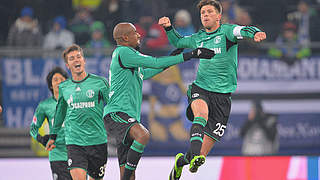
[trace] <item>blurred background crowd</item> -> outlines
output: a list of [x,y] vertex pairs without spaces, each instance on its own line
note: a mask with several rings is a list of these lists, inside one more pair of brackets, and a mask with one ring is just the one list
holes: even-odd
[[[74,43],[84,48],[89,71],[106,77],[111,53],[115,46],[115,42],[112,38],[113,27],[118,23],[126,21],[134,24],[141,36],[141,52],[155,56],[166,55],[174,49],[169,43],[164,29],[157,24],[159,18],[167,15],[180,35],[188,36],[202,28],[197,7],[198,0],[35,0],[0,0],[0,69],[1,91],[0,102],[4,109],[0,123],[0,157],[17,156],[34,156],[35,151],[39,155],[46,154],[38,149],[41,147],[33,142],[34,153],[30,149],[30,139],[28,129],[37,103],[47,97],[48,93],[44,78],[54,65],[65,66],[60,58],[62,50]],[[226,134],[221,143],[217,145],[214,154],[227,155],[252,154],[256,155],[267,154],[320,154],[320,86],[320,0],[221,0],[223,8],[222,22],[243,25],[255,25],[267,33],[267,40],[260,44],[247,40],[241,41],[239,47],[240,54],[239,63],[239,89],[233,96],[234,104]],[[187,85],[194,80],[197,63],[183,63],[171,68],[144,84],[144,92],[142,110],[142,122],[150,129],[152,139],[146,151],[146,155],[171,155],[186,148],[190,123],[185,120],[186,94]],[[267,142],[270,149],[265,148]],[[241,151],[242,141],[244,145]]]
[[[197,31],[201,28],[199,13],[196,8],[197,0],[180,0],[176,1],[162,0],[64,0],[49,1],[39,0],[34,1],[20,0],[5,0],[0,3],[1,12],[0,40],[1,46],[53,49],[63,49],[74,42],[86,48],[108,48],[116,44],[112,38],[112,31],[115,24],[124,21],[131,22],[136,25],[138,32],[142,35],[143,48],[150,50],[167,49],[169,44],[163,29],[157,25],[158,17],[169,16],[177,29],[182,35],[189,35]],[[319,0],[258,0],[252,2],[248,0],[221,0],[223,8],[222,23],[233,23],[243,25],[256,25],[267,32],[268,38],[262,49],[249,42],[239,48],[245,53],[257,53],[266,52],[270,57],[281,58],[289,62],[306,57],[319,52],[320,37],[319,32],[320,26],[319,15],[320,4]],[[257,48],[254,52],[252,48]]]

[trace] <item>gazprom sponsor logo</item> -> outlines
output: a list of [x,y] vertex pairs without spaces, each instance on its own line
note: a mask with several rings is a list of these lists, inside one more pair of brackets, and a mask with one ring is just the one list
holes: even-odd
[[73,109],[80,109],[87,108],[91,108],[95,107],[95,102],[93,101],[89,102],[85,102],[71,103],[68,105]]
[[75,102],[74,104],[73,100],[73,96],[71,94],[68,100],[67,99],[68,106],[72,109],[80,109],[87,108],[91,108],[95,107],[95,103],[94,101],[86,102]]

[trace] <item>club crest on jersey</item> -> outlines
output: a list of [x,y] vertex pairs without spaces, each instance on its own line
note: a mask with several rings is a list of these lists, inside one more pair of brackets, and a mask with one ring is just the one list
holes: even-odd
[[221,36],[216,36],[214,39],[214,43],[217,44],[221,42]]
[[92,90],[88,90],[86,93],[87,97],[92,98],[94,95],[94,91]]

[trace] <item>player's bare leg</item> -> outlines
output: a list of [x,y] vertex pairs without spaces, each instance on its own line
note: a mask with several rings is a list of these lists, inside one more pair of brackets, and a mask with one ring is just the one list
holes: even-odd
[[201,148],[200,155],[204,155],[206,157],[209,153],[213,147],[215,142],[216,142],[215,140],[205,134],[203,140],[202,146]]
[[143,153],[145,145],[147,144],[150,138],[150,134],[148,130],[141,124],[137,123],[130,128],[129,132],[130,138],[134,140],[128,152],[127,157],[127,161],[125,165],[123,175],[121,180],[131,180],[132,175],[135,170],[138,163]]
[[204,100],[200,99],[195,99],[191,104],[191,108],[193,112],[194,118],[192,126],[190,130],[190,136],[191,146],[188,152],[184,155],[181,153],[177,154],[175,160],[175,164],[169,176],[169,180],[179,180],[181,176],[182,171],[182,167],[187,164],[190,164],[189,168],[190,172],[195,173],[198,169],[205,161],[205,156],[200,153],[200,152],[202,148],[202,144],[204,135],[203,130],[207,122],[208,118],[208,114],[209,112],[207,103]]
[[200,153],[203,141],[203,138],[204,134],[203,129],[205,126],[207,122],[208,118],[208,114],[209,112],[207,103],[204,100],[200,99],[196,99],[191,103],[191,107],[194,115],[194,118],[192,126],[190,130],[190,136],[191,146],[189,152],[191,157],[190,158],[190,162],[189,171],[193,173],[197,172],[198,168],[205,162],[205,156],[201,155]]
[[[125,166],[120,166],[120,180],[121,180],[121,177],[123,177],[125,169]],[[135,180],[135,171],[133,171],[132,176],[131,174],[130,180]]]
[[87,172],[83,169],[77,168],[73,168],[75,169],[71,169],[70,172],[71,175],[73,180],[86,180]]

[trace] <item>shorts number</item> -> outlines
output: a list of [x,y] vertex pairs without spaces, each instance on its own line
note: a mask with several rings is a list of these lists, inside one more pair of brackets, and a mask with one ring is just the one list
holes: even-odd
[[104,176],[105,172],[106,164],[105,165],[100,167],[100,171],[99,176],[101,176],[99,177]]
[[226,128],[226,126],[221,124],[222,123],[216,123],[217,128],[213,131],[213,133],[221,137],[223,136],[225,128]]

